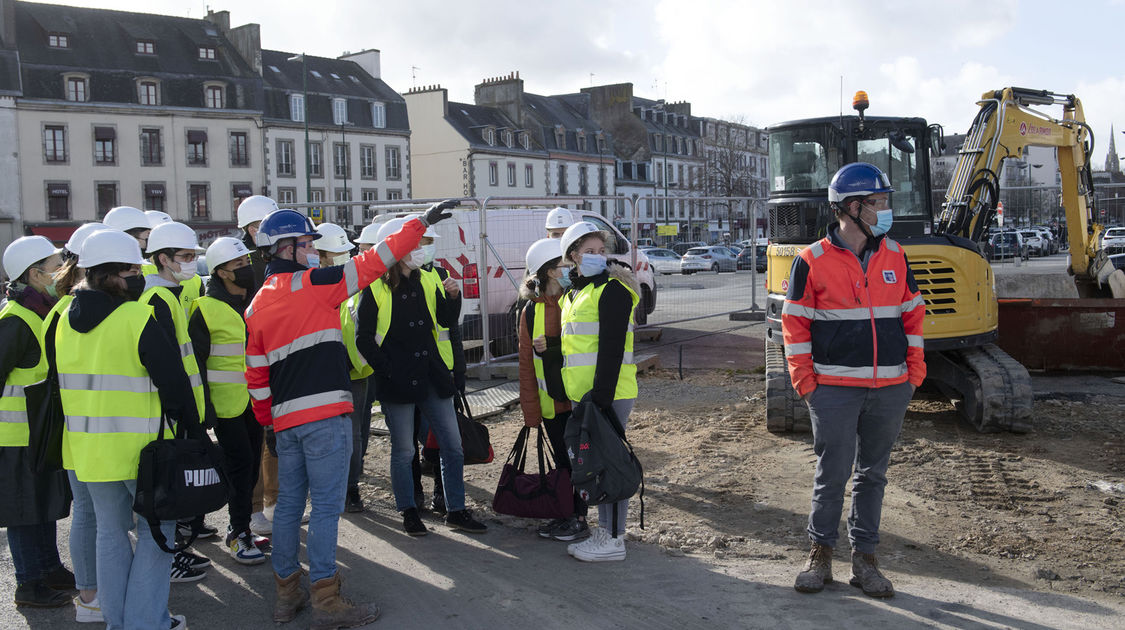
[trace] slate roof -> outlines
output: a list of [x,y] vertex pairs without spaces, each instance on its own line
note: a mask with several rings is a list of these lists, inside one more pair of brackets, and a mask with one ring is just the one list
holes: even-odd
[[[406,105],[404,98],[381,79],[373,77],[354,61],[307,55],[304,66],[308,73],[307,82],[309,119],[310,125],[333,125],[332,98],[348,98],[348,120],[359,128],[372,127],[371,101],[379,101],[385,103],[386,129],[404,131],[409,129]],[[302,93],[302,62],[288,60],[298,53],[269,50],[262,50],[262,72],[266,91],[264,118],[290,121],[289,94]]]
[[[543,96],[525,92],[523,95],[526,108],[525,112],[539,124],[540,141],[547,149],[553,151],[561,151],[592,156],[613,156],[613,151],[611,134],[605,132],[606,149],[599,151],[597,143],[597,131],[603,131],[600,125],[589,119],[572,104],[581,106],[575,100],[559,96]],[[563,146],[558,144],[555,132],[556,125],[562,125],[565,130]],[[582,129],[586,135],[586,148],[583,152],[579,148],[577,129]],[[588,95],[566,95],[571,97],[576,96],[584,96],[588,99]]]
[[448,113],[446,120],[474,147],[495,152],[543,156],[543,150],[533,134],[529,149],[524,149],[518,141],[514,139],[512,148],[504,145],[498,132],[495,145],[489,145],[484,139],[482,131],[485,127],[492,126],[498,130],[505,128],[515,131],[521,128],[504,114],[499,108],[454,102],[448,102]]
[[19,95],[21,91],[21,85],[17,52],[14,50],[0,49],[0,95]]
[[[62,74],[77,70],[90,75],[89,100],[93,102],[138,103],[135,80],[140,77],[153,77],[161,80],[161,106],[204,107],[203,82],[220,81],[228,85],[226,104],[227,109],[260,109],[261,80],[214,24],[205,20],[140,13],[21,2],[15,2],[17,41],[25,98],[65,99]],[[48,45],[48,36],[53,33],[67,34],[69,47],[53,48]],[[154,41],[154,54],[137,54],[137,40]],[[215,48],[215,60],[200,59],[199,47]]]

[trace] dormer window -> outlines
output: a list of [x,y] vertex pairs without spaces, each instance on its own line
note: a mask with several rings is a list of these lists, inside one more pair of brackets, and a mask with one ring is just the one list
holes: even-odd
[[598,131],[596,134],[596,139],[598,153],[606,152],[606,138],[604,132]]
[[155,43],[151,40],[136,40],[136,53],[139,54],[151,55],[155,54]]
[[222,109],[224,106],[224,90],[222,85],[214,84],[206,84],[204,88],[204,95],[205,97],[204,104],[206,108],[217,109]]
[[526,132],[520,132],[520,143],[522,147],[526,150],[530,150],[530,135]]
[[579,152],[586,152],[587,148],[587,139],[584,130],[578,129],[576,132],[577,143]]
[[483,138],[486,143],[490,146],[495,146],[495,129],[491,127],[486,127],[483,131]]
[[48,36],[48,45],[52,48],[60,48],[65,49],[69,48],[69,35],[64,33],[50,33]]
[[555,136],[556,144],[559,149],[566,149],[566,135],[565,128],[561,125],[555,125]]
[[86,102],[89,98],[89,78],[85,75],[67,75],[64,77],[65,85],[65,97],[67,101],[78,102]]
[[159,84],[157,80],[153,79],[142,79],[137,81],[138,97],[138,103],[142,105],[159,105]]
[[202,47],[202,46],[198,48],[199,60],[216,60],[216,49],[213,47]]
[[333,121],[335,125],[342,125],[348,122],[348,116],[347,103],[346,99],[338,98],[333,99]]
[[513,145],[513,134],[511,130],[504,130],[502,134],[503,143],[504,143],[506,147],[511,148]]
[[386,111],[385,104],[381,102],[374,102],[371,104],[372,110],[372,126],[375,128],[386,128]]

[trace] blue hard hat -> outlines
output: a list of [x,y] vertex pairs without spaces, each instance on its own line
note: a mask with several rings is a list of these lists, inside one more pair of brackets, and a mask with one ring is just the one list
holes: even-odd
[[876,166],[861,162],[854,162],[841,167],[834,176],[829,186],[828,195],[830,202],[839,202],[851,197],[865,197],[873,194],[894,192],[886,175]]
[[282,209],[270,213],[261,221],[258,232],[255,238],[255,242],[258,247],[270,247],[277,244],[281,240],[287,238],[295,238],[303,236],[312,236],[314,240],[321,237],[309,219],[300,213],[289,209]]

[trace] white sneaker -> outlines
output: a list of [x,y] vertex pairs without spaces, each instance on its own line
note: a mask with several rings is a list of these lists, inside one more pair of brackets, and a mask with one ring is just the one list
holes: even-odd
[[104,619],[97,596],[95,595],[94,599],[89,602],[83,602],[80,596],[74,598],[76,613],[76,622],[81,623],[104,623]]
[[263,563],[266,561],[265,555],[254,543],[252,538],[253,534],[243,533],[243,534],[229,538],[228,547],[230,554],[235,561],[244,565],[255,565]]
[[572,554],[579,561],[591,562],[622,561],[626,556],[624,536],[613,537],[602,527],[591,530],[590,538],[576,546]]
[[183,615],[171,615],[171,623],[170,630],[189,630],[186,622],[186,617]]
[[256,512],[252,514],[250,521],[250,528],[253,533],[259,535],[268,535],[272,534],[272,521],[262,512]]

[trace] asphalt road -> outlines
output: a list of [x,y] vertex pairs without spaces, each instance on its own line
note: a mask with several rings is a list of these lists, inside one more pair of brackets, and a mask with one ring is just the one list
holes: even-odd
[[752,296],[753,280],[751,270],[718,273],[702,272],[687,275],[675,274],[657,276],[657,305],[653,313],[649,315],[648,323],[654,324],[750,308],[753,303],[752,297],[756,297],[759,309],[765,306],[765,273],[757,274],[758,288],[756,296]]

